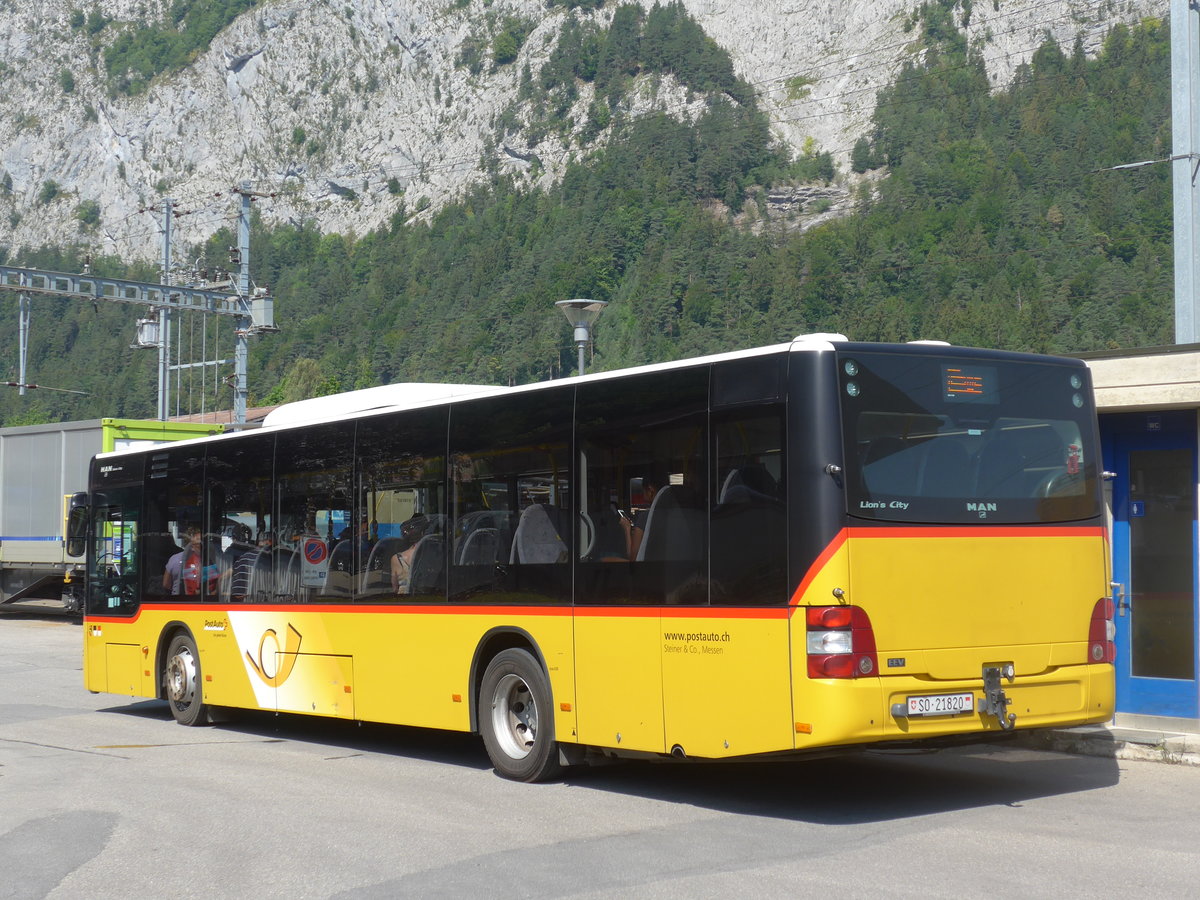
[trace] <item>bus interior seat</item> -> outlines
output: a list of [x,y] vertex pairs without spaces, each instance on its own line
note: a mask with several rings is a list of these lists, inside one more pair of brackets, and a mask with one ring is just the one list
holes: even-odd
[[739,468],[734,468],[729,471],[724,480],[718,496],[718,504],[723,504],[731,501],[730,494],[733,489],[742,484],[741,476],[741,472]]
[[248,566],[248,580],[246,598],[247,602],[267,602],[273,599],[273,578],[272,557],[271,553],[260,549],[254,551],[253,557]]
[[323,596],[338,599],[345,599],[351,597],[353,586],[353,577],[350,571],[342,569],[336,569],[330,568],[327,573],[323,590],[319,593]]
[[473,534],[477,531],[483,529],[490,529],[498,533],[505,526],[507,517],[505,513],[488,509],[471,511],[459,518],[455,527],[455,537],[453,557],[455,564],[461,564],[464,549]]
[[287,601],[294,601],[299,599],[300,575],[298,554],[290,550],[280,549],[273,552],[273,567],[275,575],[275,598]]
[[1066,453],[1065,443],[1057,431],[1052,426],[1045,425],[1023,431],[1024,437],[1026,466],[1031,470],[1035,470],[1038,474],[1037,480],[1048,473],[1058,473],[1065,471]]
[[470,566],[494,564],[497,559],[497,553],[499,546],[499,529],[492,527],[476,527],[463,539],[458,550],[457,564],[461,566]]
[[351,571],[353,563],[352,556],[352,543],[348,540],[342,540],[336,543],[330,555],[329,564],[322,595],[335,598],[347,598],[351,596],[353,585]]
[[361,593],[370,595],[391,594],[391,558],[404,547],[404,539],[399,537],[386,537],[381,539],[371,548],[362,577],[360,587]]
[[[615,504],[609,503],[585,513],[581,512],[581,537],[580,558],[591,561],[612,560],[627,560],[628,546],[625,532],[621,524],[621,517]],[[591,534],[590,548],[587,544],[589,530]]]
[[442,592],[444,588],[444,552],[445,542],[442,534],[427,534],[417,542],[411,558],[409,594],[426,594]]
[[923,497],[943,498],[964,497],[970,495],[972,463],[970,453],[964,445],[953,438],[940,437],[931,439],[921,460],[916,493]]
[[567,548],[554,521],[555,515],[547,504],[535,503],[523,510],[514,535],[509,562],[518,563],[551,564],[566,561]]
[[762,464],[750,463],[743,466],[731,469],[724,481],[718,496],[718,505],[737,503],[774,502],[778,499],[778,483]]
[[978,496],[1015,498],[1032,497],[1046,476],[1064,465],[1065,457],[1063,443],[1059,435],[1050,427],[1015,431],[1003,431],[992,439],[980,452],[976,476],[976,492]]
[[681,485],[669,485],[660,489],[655,495],[648,512],[643,537],[637,552],[637,561],[664,561],[699,560],[703,558],[705,512],[694,505],[687,489]]
[[334,545],[329,557],[329,572],[335,571],[348,572],[352,569],[352,543],[347,538],[339,541]]

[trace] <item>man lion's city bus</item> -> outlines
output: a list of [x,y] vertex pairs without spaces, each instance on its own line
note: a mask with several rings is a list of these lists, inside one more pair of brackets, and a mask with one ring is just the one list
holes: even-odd
[[928,343],[870,344],[813,334],[782,345],[507,389],[448,385],[398,385],[281,407],[260,430],[97,456],[71,532],[86,547],[89,572],[84,629],[84,679],[89,690],[164,699],[180,724],[199,725],[224,708],[248,708],[479,733],[499,774],[528,782],[550,778],[563,767],[611,757],[748,758],[871,746],[932,746],[984,739],[1024,729],[1106,721],[1114,704],[1113,639],[1097,432],[1088,370],[1080,361]]

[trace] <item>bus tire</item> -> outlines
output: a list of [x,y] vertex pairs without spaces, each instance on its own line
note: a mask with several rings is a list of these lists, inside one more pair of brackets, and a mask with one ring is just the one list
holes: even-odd
[[511,648],[498,653],[487,666],[481,683],[480,696],[480,729],[487,752],[498,774],[509,779],[526,782],[544,781],[555,776],[560,771],[549,680],[536,660],[527,650]]
[[199,656],[192,636],[185,634],[177,634],[170,643],[163,670],[163,680],[164,692],[174,718],[180,725],[193,726],[208,723],[208,711],[202,700],[202,683]]

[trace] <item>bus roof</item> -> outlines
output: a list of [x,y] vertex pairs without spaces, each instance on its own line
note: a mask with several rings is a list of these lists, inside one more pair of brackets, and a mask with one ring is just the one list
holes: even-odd
[[[380,386],[297,401],[280,406],[267,415],[262,428],[284,428],[334,421],[366,415],[424,407],[452,400],[462,400],[505,393],[521,393],[553,388],[573,383],[598,381],[785,352],[826,352],[836,350],[840,344],[844,349],[887,348],[894,350],[909,348],[918,352],[936,352],[952,346],[939,341],[920,341],[886,344],[853,342],[841,333],[813,333],[800,335],[788,342],[666,362],[638,366],[509,387],[477,384],[408,382]],[[1005,351],[977,351],[986,355],[1029,356]],[[226,433],[219,437],[236,439],[240,435],[256,433],[252,431]],[[972,350],[954,346],[955,351]]]
[[[601,372],[509,387],[489,385],[408,382],[380,386],[298,401],[280,406],[267,415],[262,427],[281,427],[322,422],[363,413],[408,409],[453,399],[462,399],[493,394],[545,389],[570,383],[611,379],[630,375],[674,369],[718,361],[750,357],[789,350],[793,343],[775,345]],[[796,349],[831,349],[831,345],[820,347],[815,345],[831,339],[846,340],[840,335],[822,335],[811,336],[820,340]],[[810,336],[803,336],[797,341],[807,341]]]
[[454,398],[501,392],[509,389],[495,386],[463,384],[423,383],[418,382],[384,385],[297,401],[279,406],[265,417],[262,424],[265,428],[317,423],[358,413],[381,410],[403,408]]

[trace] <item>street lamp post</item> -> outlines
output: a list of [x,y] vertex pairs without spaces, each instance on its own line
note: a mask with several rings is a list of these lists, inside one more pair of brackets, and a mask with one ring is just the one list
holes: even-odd
[[558,300],[555,304],[564,314],[574,330],[573,337],[578,349],[578,374],[583,375],[585,371],[585,351],[591,340],[592,328],[608,301],[598,301],[587,299]]

